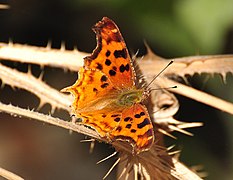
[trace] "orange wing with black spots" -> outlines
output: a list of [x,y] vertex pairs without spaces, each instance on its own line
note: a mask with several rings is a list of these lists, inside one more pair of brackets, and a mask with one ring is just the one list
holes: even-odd
[[92,55],[85,58],[85,66],[91,69],[97,69],[103,72],[108,76],[110,80],[114,85],[115,87],[122,88],[132,87],[134,84],[134,79],[135,77],[133,68],[131,63],[131,59],[127,49],[123,38],[118,28],[113,21],[106,17],[105,17],[92,28],[96,34],[97,40],[97,47],[94,51]]
[[100,109],[104,109],[104,107],[108,105],[112,99],[114,99],[117,94],[115,89],[113,85],[109,80],[107,76],[102,72],[98,70],[89,69],[81,68],[79,72],[79,78],[78,80],[75,84],[62,90],[65,92],[66,91],[70,92],[75,95],[75,99],[73,103],[73,109],[74,113],[78,113],[90,111],[95,111]]
[[122,116],[119,124],[115,131],[114,131],[110,134],[116,139],[124,140],[128,140],[133,146],[134,152],[138,153],[139,152],[148,150],[152,146],[154,139],[154,135],[153,126],[152,124],[148,113],[146,107],[138,103],[131,107],[123,110],[122,112]]
[[133,146],[133,152],[137,153],[148,150],[152,146],[154,139],[154,133],[152,124],[148,113],[146,107],[138,103],[131,107],[123,110],[113,110],[108,112],[100,111],[80,113],[83,119],[82,123],[89,126],[93,128],[98,132],[99,132],[100,136],[104,137],[110,140],[121,140],[130,142]]
[[124,41],[119,30],[113,21],[105,17],[93,27],[97,37],[97,46],[91,56],[84,58],[84,67],[81,68],[79,72],[79,78],[75,84],[70,87],[63,89],[63,91],[71,92],[75,98],[72,107],[73,112],[77,117],[82,119],[81,123],[91,127],[97,131],[101,137],[105,137],[106,139],[111,141],[116,140],[121,140],[129,142],[133,147],[133,153],[139,153],[148,150],[153,145],[154,135],[153,126],[146,108],[142,103],[144,91],[143,89],[138,89],[135,85],[135,78],[136,78],[130,57]]

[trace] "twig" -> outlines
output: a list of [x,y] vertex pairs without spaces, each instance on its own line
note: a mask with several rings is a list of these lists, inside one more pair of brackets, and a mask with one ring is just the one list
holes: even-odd
[[177,82],[175,82],[166,78],[161,79],[159,78],[158,77],[157,81],[162,87],[166,87],[170,84],[171,85],[175,84],[179,87],[174,89],[169,89],[169,91],[188,97],[202,103],[206,104],[215,108],[226,112],[233,115],[233,104],[229,102],[223,100],[201,91],[195,89],[182,84]]
[[69,112],[69,105],[71,105],[72,100],[70,96],[61,93],[55,89],[45,84],[40,78],[38,79],[33,76],[29,73],[23,73],[13,69],[7,67],[0,64],[0,77],[3,83],[7,84],[11,86],[16,87],[27,90],[28,91],[34,94],[40,98],[40,103],[39,107],[46,103],[52,104],[51,105],[53,110],[56,108],[61,108],[65,109]]
[[1,176],[9,180],[22,180],[24,179],[19,176],[15,174],[0,167],[0,176]]

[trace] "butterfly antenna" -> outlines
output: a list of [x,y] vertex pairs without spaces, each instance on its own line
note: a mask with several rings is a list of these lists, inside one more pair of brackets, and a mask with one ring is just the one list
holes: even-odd
[[153,82],[156,78],[162,74],[165,70],[166,69],[175,61],[171,60],[158,74],[153,77],[153,78],[146,87],[145,89],[147,89]]
[[163,88],[157,88],[151,89],[150,88],[149,93],[154,90],[167,90],[177,88],[177,86],[171,86],[173,87]]

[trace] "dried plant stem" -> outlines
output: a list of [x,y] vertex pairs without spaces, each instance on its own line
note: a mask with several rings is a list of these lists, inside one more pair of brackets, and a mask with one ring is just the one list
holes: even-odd
[[158,77],[158,82],[160,85],[165,84],[167,84],[162,86],[163,87],[168,87],[168,84],[172,85],[175,84],[179,87],[178,88],[170,89],[168,90],[170,91],[193,99],[199,102],[206,104],[215,108],[226,112],[233,115],[233,104],[229,102],[223,100],[219,98],[213,96],[204,92],[200,91],[188,86],[182,84],[177,82],[175,82],[166,78],[161,79],[159,78]]
[[99,135],[94,131],[86,127],[62,120],[61,119],[52,117],[53,116],[46,115],[36,112],[29,110],[24,109],[19,107],[16,107],[11,105],[7,105],[3,104],[0,101],[0,111],[8,113],[14,116],[18,116],[20,117],[22,116],[27,117],[30,119],[32,119],[37,120],[42,122],[47,123],[60,127],[74,131],[80,133],[90,136],[97,139],[100,139]]
[[[163,74],[164,76],[171,75],[179,76],[183,77],[186,75],[192,75],[196,73],[200,74],[203,73],[213,74],[215,73],[219,74],[223,76],[224,80],[227,72],[232,72],[233,74],[233,55],[210,55],[206,56],[193,56],[187,57],[170,59],[174,61],[172,65],[168,68],[166,70]],[[158,73],[159,72],[167,65],[170,60],[168,59],[159,58],[150,52],[150,53],[145,56],[140,62],[140,66],[142,70],[144,75],[147,77],[151,77]]]
[[82,58],[88,55],[77,50],[68,51],[70,50],[65,50],[65,48],[57,49],[53,49],[52,50],[50,46],[45,47],[47,48],[41,47],[37,47],[33,46],[16,44],[10,43],[9,44],[5,43],[0,43],[0,59],[4,59],[9,60],[16,61],[24,63],[39,64],[37,65],[44,66],[59,67],[65,69],[76,71],[82,66],[83,61]]
[[4,169],[0,167],[0,176],[1,176],[9,180],[22,180],[24,179],[19,176],[15,174]]
[[9,9],[11,7],[9,5],[5,4],[0,4],[0,9]]
[[47,85],[39,78],[39,79],[36,78],[29,73],[23,73],[13,69],[7,67],[0,64],[0,77],[3,83],[7,84],[11,86],[16,87],[27,90],[28,91],[34,94],[40,98],[40,103],[39,107],[43,105],[44,103],[48,103],[51,104],[53,111],[55,108],[61,108],[65,109],[69,111],[69,105],[71,104],[72,100],[70,96],[63,94]]
[[[25,63],[37,64],[43,66],[59,67],[64,69],[68,69],[73,71],[77,71],[83,64],[83,58],[89,54],[75,50],[70,51],[63,48],[59,49],[53,49],[49,46],[45,47],[38,47],[26,45],[17,44],[9,43],[0,43],[0,59],[7,60],[15,61]],[[193,56],[180,58],[176,58],[172,59],[174,62],[172,66],[167,69],[163,74],[165,75],[172,74],[183,76],[187,74],[192,75],[195,73],[220,73],[224,76],[228,72],[233,72],[233,55],[211,55],[207,56]],[[165,67],[170,60],[162,58],[157,56],[148,48],[148,53],[142,60],[138,60],[141,70],[142,68],[144,76],[153,76],[159,72]]]

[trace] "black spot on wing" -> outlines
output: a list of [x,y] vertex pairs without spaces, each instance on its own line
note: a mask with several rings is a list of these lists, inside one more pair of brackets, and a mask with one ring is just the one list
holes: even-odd
[[126,128],[130,129],[132,125],[130,124],[128,124],[127,123]]
[[122,74],[125,70],[125,66],[122,64],[119,68],[119,69]]
[[114,119],[115,122],[119,122],[120,120],[120,118],[118,117]]
[[107,81],[107,76],[103,75],[101,78],[102,83],[103,82]]
[[124,67],[123,63],[119,68],[120,72],[123,73],[125,71],[129,71],[129,64],[126,64]]
[[111,61],[108,59],[105,60],[105,65],[110,66],[111,65]]
[[120,127],[119,125],[116,129],[116,131],[120,132],[122,129],[121,125]]
[[98,90],[95,88],[93,88],[93,92],[97,92]]
[[103,68],[103,66],[99,63],[98,62],[96,68],[100,70],[104,69]]
[[119,114],[115,114],[111,115],[111,117],[117,117],[121,115]]
[[129,64],[125,65],[125,70],[128,71],[129,71]]
[[108,49],[105,55],[108,57],[109,57],[111,53]]
[[135,129],[131,129],[131,133],[135,133],[137,131]]
[[144,116],[145,114],[146,113],[142,111],[140,114],[140,116]]
[[137,125],[138,128],[140,129],[144,127],[149,124],[150,124],[150,120],[147,118],[146,118],[143,120],[144,121],[138,124]]
[[109,75],[111,76],[115,76],[116,75],[116,71],[112,70],[109,70]]
[[136,118],[140,118],[142,116],[139,114],[135,114],[134,117]]
[[105,83],[101,85],[101,89],[102,87],[103,89],[107,87],[109,84],[110,83]]
[[121,57],[125,59],[127,58],[127,51],[124,47],[122,50],[115,50],[114,53],[114,57],[117,58]]
[[131,121],[134,119],[131,117],[128,117],[124,118],[125,123],[126,122]]

